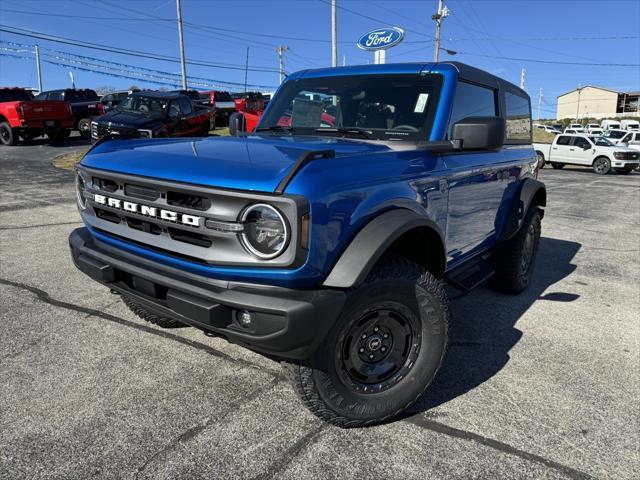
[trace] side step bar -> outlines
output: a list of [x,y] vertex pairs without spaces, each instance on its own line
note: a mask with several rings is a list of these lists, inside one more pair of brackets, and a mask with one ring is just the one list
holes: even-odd
[[453,270],[446,275],[445,281],[455,288],[464,292],[468,292],[472,290],[492,276],[495,272],[493,268],[485,258],[480,257],[477,261],[472,262],[471,264],[465,265]]

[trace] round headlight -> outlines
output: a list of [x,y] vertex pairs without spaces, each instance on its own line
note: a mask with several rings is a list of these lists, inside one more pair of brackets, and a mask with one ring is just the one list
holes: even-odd
[[76,182],[75,180],[76,188],[76,193],[78,205],[80,208],[82,210],[86,209],[85,184],[84,179],[80,173],[76,171]]
[[282,253],[286,248],[289,240],[289,233],[287,224],[284,218],[277,209],[267,204],[256,204],[247,208],[242,215],[242,220],[244,227],[241,237],[244,247],[252,254],[262,259],[270,259],[275,257]]

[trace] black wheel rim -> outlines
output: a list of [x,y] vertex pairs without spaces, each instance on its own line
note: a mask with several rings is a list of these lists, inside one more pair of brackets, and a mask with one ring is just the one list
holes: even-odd
[[4,127],[0,127],[0,135],[1,137],[4,142],[8,142],[10,138],[10,136],[9,132],[7,128],[3,126]]
[[607,170],[606,169],[607,165],[605,160],[601,159],[596,162],[596,170],[598,173],[602,173]]
[[521,260],[521,274],[524,275],[528,274],[533,260],[534,255],[535,243],[535,230],[533,225],[529,225],[524,241]]
[[413,367],[420,350],[421,333],[416,315],[404,305],[393,303],[384,303],[367,309],[351,326],[341,342],[337,360],[339,373],[345,383],[355,390],[362,393],[376,393],[389,389],[402,380]]

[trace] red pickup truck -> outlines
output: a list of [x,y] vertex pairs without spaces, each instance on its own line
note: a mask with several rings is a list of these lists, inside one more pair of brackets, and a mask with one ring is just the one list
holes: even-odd
[[31,93],[21,88],[4,88],[0,89],[0,145],[16,145],[21,137],[26,142],[45,133],[51,141],[59,141],[68,137],[74,124],[70,103],[63,101],[34,101]]

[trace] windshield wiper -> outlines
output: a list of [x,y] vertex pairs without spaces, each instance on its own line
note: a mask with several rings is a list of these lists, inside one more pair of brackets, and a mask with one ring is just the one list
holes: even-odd
[[256,132],[265,131],[270,131],[274,132],[279,131],[284,131],[288,132],[293,130],[294,128],[290,126],[272,125],[274,126],[256,128],[254,131]]
[[351,127],[347,128],[343,127],[338,128],[336,127],[325,128],[317,128],[313,131],[318,132],[340,133],[347,134],[358,134],[368,139],[372,139],[372,131],[359,128]]

